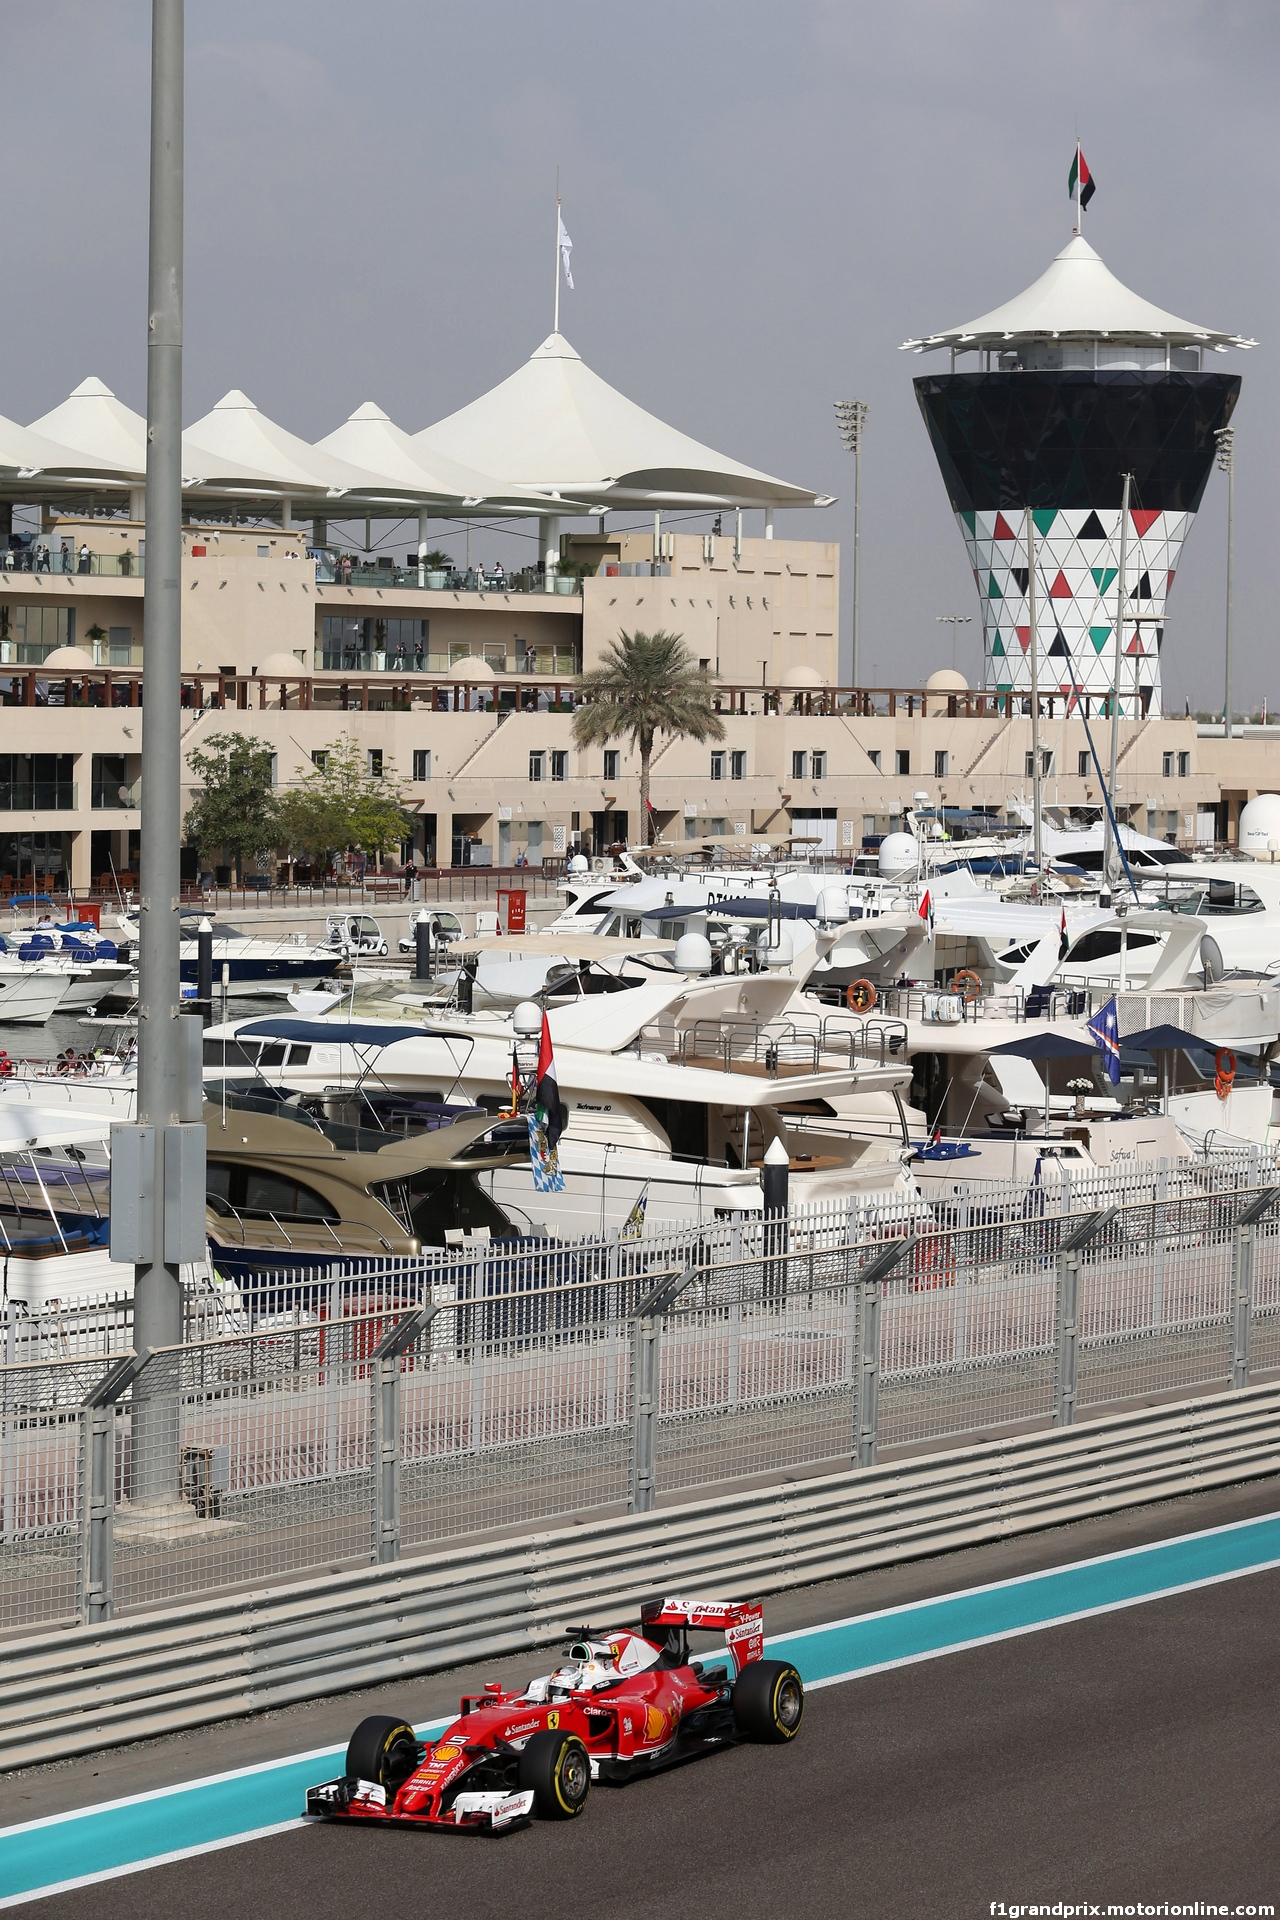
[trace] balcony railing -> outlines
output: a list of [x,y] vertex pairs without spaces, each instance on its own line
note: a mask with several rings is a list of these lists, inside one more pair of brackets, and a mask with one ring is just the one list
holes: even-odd
[[483,568],[445,570],[397,565],[390,561],[374,565],[359,565],[331,554],[316,558],[316,577],[319,584],[477,593],[551,593],[568,597],[581,595],[581,583],[576,574],[553,575],[549,583],[541,569],[528,568],[514,573],[486,572]]
[[576,652],[572,647],[540,646],[512,656],[490,659],[466,655],[460,660],[438,650],[416,652],[406,649],[363,649],[331,642],[316,645],[313,664],[317,670],[332,672],[422,674],[444,677],[460,666],[469,672],[473,659],[476,669],[488,668],[499,675],[571,678],[579,671]]
[[145,572],[145,558],[132,553],[80,553],[72,549],[65,553],[59,548],[46,547],[43,551],[38,548],[0,549],[0,570],[7,574],[49,574],[120,578],[143,577]]
[[77,787],[76,782],[54,780],[23,783],[0,783],[0,812],[23,811],[75,811],[77,807]]

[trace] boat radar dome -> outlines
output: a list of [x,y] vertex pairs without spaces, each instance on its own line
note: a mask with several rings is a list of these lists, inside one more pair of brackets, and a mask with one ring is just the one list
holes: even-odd
[[677,970],[690,976],[704,975],[710,972],[712,964],[712,951],[710,943],[704,936],[696,933],[685,933],[675,943],[673,961]]
[[829,925],[847,923],[850,917],[847,891],[844,886],[829,886],[822,889],[819,894],[817,904],[819,920]]
[[1280,848],[1280,794],[1262,792],[1249,801],[1240,811],[1238,841],[1239,850],[1259,858],[1273,856]]
[[896,877],[915,871],[919,860],[919,850],[914,836],[904,833],[892,833],[885,836],[880,845],[878,855],[878,869],[881,875]]
[[528,1038],[541,1035],[543,1016],[543,1009],[533,1001],[525,1001],[518,1004],[513,1012],[512,1023],[514,1033],[523,1038]]

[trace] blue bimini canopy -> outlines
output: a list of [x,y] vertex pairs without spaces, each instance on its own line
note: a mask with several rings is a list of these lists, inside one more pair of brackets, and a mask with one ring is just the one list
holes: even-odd
[[268,1017],[240,1025],[235,1034],[236,1040],[252,1037],[303,1043],[373,1047],[381,1048],[406,1039],[424,1037],[425,1030],[421,1027],[384,1024],[318,1021],[284,1017]]

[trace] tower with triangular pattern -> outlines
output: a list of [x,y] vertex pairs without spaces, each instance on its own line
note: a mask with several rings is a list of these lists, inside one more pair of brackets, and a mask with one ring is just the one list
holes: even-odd
[[[1026,518],[1029,509],[1035,526],[1038,668],[1040,693],[1101,700],[1112,690],[1120,648],[1121,709],[1126,713],[1161,712],[1160,660],[1166,603],[1185,539],[1214,463],[1216,431],[1228,423],[1239,395],[1240,376],[1205,366],[1209,355],[1254,345],[1253,341],[1177,319],[1124,287],[1078,234],[1030,289],[975,321],[904,344],[917,353],[950,350],[950,372],[918,376],[914,387],[972,567],[982,609],[985,686],[1025,694],[1031,685]],[[1124,473],[1132,475],[1123,606],[1118,575]]]

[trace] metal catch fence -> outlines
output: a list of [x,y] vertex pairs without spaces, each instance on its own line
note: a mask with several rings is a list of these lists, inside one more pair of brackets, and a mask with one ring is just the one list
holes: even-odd
[[650,1511],[662,1496],[877,1461],[877,1454],[1038,1423],[1071,1424],[1081,1411],[1166,1391],[1243,1388],[1257,1370],[1280,1366],[1280,1185],[1273,1166],[1245,1156],[1040,1184],[953,1191],[927,1205],[909,1195],[606,1241],[490,1243],[478,1237],[420,1260],[330,1262],[330,1271],[262,1274],[237,1327],[212,1333],[192,1322],[180,1348],[36,1356],[0,1367],[0,1630],[11,1633],[396,1557],[435,1542],[611,1510]]

